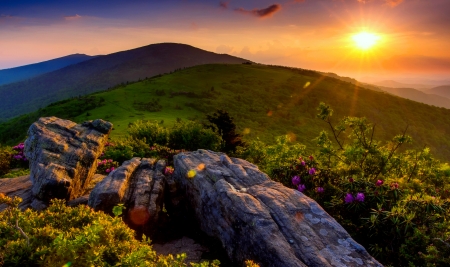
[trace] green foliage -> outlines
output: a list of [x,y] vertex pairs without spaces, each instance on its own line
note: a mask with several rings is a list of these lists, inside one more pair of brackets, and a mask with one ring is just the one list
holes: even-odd
[[242,137],[241,135],[236,133],[236,126],[233,120],[234,120],[229,114],[229,113],[223,110],[218,110],[211,115],[206,116],[208,121],[215,127],[209,126],[213,129],[217,129],[218,134],[219,134],[224,142],[221,150],[226,153],[235,153],[238,146],[243,146]]
[[[49,208],[41,212],[37,212],[29,209],[23,212],[17,208],[22,199],[18,198],[11,199],[0,193],[0,204],[6,203],[9,207],[0,213],[0,263],[5,266],[61,266],[67,263],[76,266],[157,266],[163,267],[170,266],[188,266],[184,262],[187,254],[162,256],[157,256],[150,246],[150,240],[144,236],[142,243],[134,238],[134,231],[127,227],[120,218],[113,218],[101,212],[96,212],[84,205],[73,208],[65,206],[64,200],[53,200]],[[192,265],[190,266],[218,266],[218,261]]]
[[170,129],[169,134],[169,142],[168,147],[175,149],[183,149],[191,151],[199,149],[207,149],[215,151],[219,150],[221,146],[222,140],[216,133],[210,129],[206,129],[200,124],[196,122],[190,121],[182,121],[177,123]]
[[169,130],[162,126],[156,121],[137,121],[129,126],[128,133],[131,138],[138,140],[143,140],[146,144],[151,145],[157,144],[162,145],[167,145],[169,136]]
[[0,176],[5,174],[9,172],[12,159],[13,152],[11,148],[9,147],[0,147]]
[[[269,164],[262,159],[263,169],[269,170],[274,180],[280,181],[287,186],[293,187],[313,198],[325,208],[353,237],[370,251],[372,255],[385,264],[396,266],[448,266],[450,262],[450,223],[449,219],[450,209],[450,174],[448,164],[442,164],[433,158],[428,147],[418,151],[403,149],[403,145],[411,142],[411,138],[406,135],[406,130],[388,142],[376,141],[373,137],[375,126],[368,123],[365,118],[346,117],[334,126],[331,122],[332,109],[324,104],[320,104],[318,117],[329,125],[330,132],[322,131],[317,138],[318,153],[316,157],[310,156],[306,159],[299,157],[287,164],[283,159],[279,159],[279,167],[275,168],[276,163]],[[263,158],[268,147],[256,142],[257,148],[250,159]],[[256,146],[251,143],[249,148]]]

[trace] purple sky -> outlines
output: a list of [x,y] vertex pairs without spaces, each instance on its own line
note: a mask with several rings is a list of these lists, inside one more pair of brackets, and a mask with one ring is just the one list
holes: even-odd
[[[185,43],[210,51],[235,55],[261,63],[283,65],[333,72],[358,78],[363,76],[404,77],[421,75],[425,77],[450,77],[450,20],[448,14],[450,7],[450,0],[291,0],[281,1],[251,0],[246,1],[182,0],[149,1],[139,0],[79,0],[75,1],[55,0],[34,1],[12,0],[0,0],[0,69],[8,68],[46,60],[74,53],[105,54],[161,42]],[[378,42],[370,49],[363,51],[355,45],[352,36],[362,31],[372,32],[379,36]]]

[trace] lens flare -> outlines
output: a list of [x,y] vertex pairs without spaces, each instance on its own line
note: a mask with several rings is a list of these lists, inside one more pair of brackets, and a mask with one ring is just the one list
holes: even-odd
[[363,32],[357,34],[352,36],[352,38],[358,48],[365,50],[369,49],[375,45],[380,38],[380,37],[373,33]]

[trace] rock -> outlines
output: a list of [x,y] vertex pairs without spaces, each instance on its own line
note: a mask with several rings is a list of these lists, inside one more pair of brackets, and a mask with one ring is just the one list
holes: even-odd
[[168,242],[164,244],[153,244],[152,247],[155,251],[157,253],[162,255],[166,255],[170,254],[174,255],[184,253],[187,255],[186,262],[200,263],[202,259],[202,254],[209,251],[208,248],[197,243],[192,239],[185,236],[180,239],[175,240]]
[[147,235],[151,235],[155,229],[163,204],[164,198],[165,180],[164,171],[166,164],[163,160],[133,158],[125,162],[94,187],[89,197],[88,205],[96,210],[101,210],[112,215],[112,208],[120,203],[126,207],[125,220],[133,229],[139,228],[139,230]]
[[345,230],[314,201],[298,191],[285,187],[279,183],[272,181],[254,165],[240,159],[230,158],[224,154],[203,150],[181,153],[174,157],[174,179],[179,189],[183,191],[189,206],[194,213],[201,228],[205,233],[220,240],[230,259],[240,266],[247,259],[254,260],[262,266],[382,266],[360,245],[353,240]]
[[[25,175],[27,176],[23,176],[15,178],[8,178],[0,179],[0,192],[10,197],[18,196],[18,197],[22,198],[22,202],[18,205],[21,210],[24,210],[29,207],[32,201],[32,192],[31,194],[32,183],[29,175]],[[0,204],[0,211],[2,211],[8,207],[4,204]]]
[[82,196],[87,186],[89,185],[97,167],[97,159],[101,154],[112,127],[111,123],[101,120],[90,121],[79,124],[54,117],[43,117],[31,125],[28,131],[28,137],[25,143],[25,154],[30,162],[30,177],[33,183],[32,189],[32,193],[35,199],[33,206],[41,208],[49,203],[49,199],[56,198],[71,200]]

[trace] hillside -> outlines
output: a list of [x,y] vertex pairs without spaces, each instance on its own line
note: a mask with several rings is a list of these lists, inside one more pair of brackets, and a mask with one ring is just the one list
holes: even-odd
[[0,86],[0,121],[4,120],[42,108],[51,103],[72,97],[76,97],[103,90],[121,83],[126,83],[153,76],[174,71],[178,69],[202,64],[215,63],[223,63],[238,64],[248,61],[243,59],[223,54],[218,54],[206,51],[185,44],[161,43],[99,57],[63,68],[31,79],[11,84]]
[[375,138],[386,140],[400,133],[409,125],[408,132],[414,139],[413,147],[422,148],[426,145],[432,149],[433,154],[441,159],[450,160],[450,110],[426,105],[384,93],[366,89],[311,71],[270,66],[238,64],[240,65],[205,65],[189,68],[170,74],[119,87],[112,90],[96,93],[88,97],[62,101],[30,114],[19,117],[0,125],[0,143],[14,143],[24,138],[29,125],[40,117],[53,115],[81,122],[87,120],[101,118],[114,123],[113,138],[125,134],[129,123],[139,119],[163,121],[164,125],[171,125],[178,119],[202,119],[205,115],[219,108],[227,110],[235,119],[239,132],[245,133],[245,139],[250,140],[258,137],[264,141],[272,143],[275,136],[289,134],[298,141],[313,149],[315,145],[312,139],[316,137],[321,130],[328,126],[316,118],[317,108],[322,101],[332,106],[335,111],[333,117],[335,121],[344,116],[364,116],[376,124]]
[[[450,99],[442,95],[428,91],[423,92],[412,88],[398,88],[384,87],[380,86],[379,88],[388,93],[401,97],[422,103],[439,107],[450,108]],[[450,93],[449,96],[450,98]]]
[[385,81],[373,82],[371,83],[377,86],[387,87],[394,88],[413,88],[419,90],[424,91],[431,88],[433,86],[429,85],[421,84],[416,84],[410,83],[412,84],[407,83],[403,83],[392,80],[383,80]]
[[445,86],[441,86],[435,87],[426,91],[426,92],[430,94],[434,94],[442,96],[448,98],[450,98],[450,85],[443,85]]
[[0,85],[16,82],[22,80],[28,79],[42,74],[66,67],[67,66],[95,58],[97,56],[90,56],[83,54],[74,54],[54,59],[38,63],[12,68],[0,70]]

